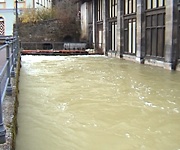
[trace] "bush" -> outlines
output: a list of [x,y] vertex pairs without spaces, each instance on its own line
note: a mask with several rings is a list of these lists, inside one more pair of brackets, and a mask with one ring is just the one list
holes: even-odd
[[54,18],[52,9],[48,9],[42,8],[44,9],[38,9],[26,8],[23,12],[23,14],[18,18],[20,18],[20,22],[23,23],[32,23],[40,21],[48,20]]

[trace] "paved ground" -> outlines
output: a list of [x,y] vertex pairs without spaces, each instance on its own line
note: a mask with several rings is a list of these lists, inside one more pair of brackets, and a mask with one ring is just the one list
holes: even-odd
[[[6,131],[6,143],[4,144],[0,144],[0,150],[14,150],[15,148],[15,143],[14,137],[15,139],[15,134],[14,134],[16,129],[15,124],[16,124],[16,120],[13,118],[16,118],[15,114],[16,110],[16,107],[14,107],[18,104],[16,104],[15,93],[15,86],[14,79],[12,79],[13,91],[13,92],[12,96],[6,96],[3,102],[3,107],[2,105],[3,113],[3,120]],[[4,65],[6,61],[6,49],[2,49],[4,50],[0,50],[0,73]]]

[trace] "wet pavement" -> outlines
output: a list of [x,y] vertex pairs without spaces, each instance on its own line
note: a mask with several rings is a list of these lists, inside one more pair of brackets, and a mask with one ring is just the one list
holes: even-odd
[[0,49],[0,70],[1,70],[6,61],[6,49],[2,49],[1,51]]
[[[0,144],[0,150],[11,150],[15,149],[15,139],[14,141],[15,135],[15,131],[16,127],[15,122],[16,122],[14,118],[16,117],[16,108],[15,106],[17,102],[15,98],[15,84],[13,78],[12,81],[13,91],[12,96],[8,96],[6,95],[4,100],[3,101],[2,105],[3,117],[3,121],[6,131],[6,143],[2,144]],[[6,62],[6,48],[4,48],[0,50],[0,71],[1,73],[2,69]]]

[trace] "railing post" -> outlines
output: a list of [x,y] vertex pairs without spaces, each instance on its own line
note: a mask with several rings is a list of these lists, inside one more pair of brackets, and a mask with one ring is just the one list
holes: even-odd
[[12,63],[11,66],[12,64],[11,77],[15,77],[15,72],[14,68],[16,63],[15,58],[15,53],[14,46],[14,42],[15,41],[11,40],[11,51],[12,55],[11,62]]
[[10,60],[9,44],[9,41],[6,41],[7,45],[8,44],[6,48],[6,58],[8,62],[7,69],[7,73],[8,83],[6,93],[8,95],[12,95],[12,91],[11,78],[11,73]]
[[[2,108],[2,104],[1,100],[2,102],[1,95],[0,93],[0,144],[2,144],[6,142],[5,134],[6,136],[6,130],[3,123],[3,119]],[[1,92],[1,91],[0,90],[0,92]]]
[[[0,144],[2,144],[6,142],[5,134],[6,136],[6,130],[3,123],[3,118],[2,105],[2,95],[1,86],[0,87]],[[0,85],[1,85],[1,81],[0,80]]]
[[17,56],[18,58],[17,54],[16,43],[16,38],[14,36],[13,40],[13,44],[12,42],[13,46],[14,58],[15,63],[14,61],[14,67],[16,67],[17,59],[18,59]]

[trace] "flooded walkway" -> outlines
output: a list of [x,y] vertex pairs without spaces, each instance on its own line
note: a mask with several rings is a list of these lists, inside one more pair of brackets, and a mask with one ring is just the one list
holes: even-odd
[[179,141],[180,133],[180,72],[172,72],[163,69],[145,65],[141,65],[123,60],[112,58],[112,59],[101,56],[65,56],[22,56],[22,66],[20,75],[18,123],[19,129],[17,139],[16,150],[121,150],[180,150],[180,145]]

